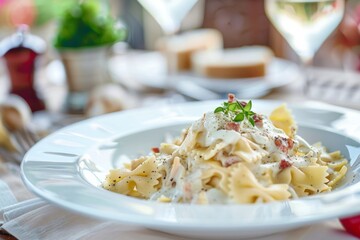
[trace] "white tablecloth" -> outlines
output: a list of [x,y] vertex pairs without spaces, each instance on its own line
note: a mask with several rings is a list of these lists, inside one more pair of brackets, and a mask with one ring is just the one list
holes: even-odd
[[[99,220],[73,213],[48,203],[34,196],[26,190],[19,176],[19,168],[13,165],[9,165],[4,162],[0,162],[0,223],[3,222],[2,228],[12,235],[19,239],[44,240],[51,240],[56,239],[60,240],[91,239],[130,239],[153,240],[166,240],[170,239],[175,240],[183,239],[185,238],[150,230],[140,226],[136,226],[123,223]],[[346,233],[336,218],[334,219],[287,232],[259,238],[257,239],[266,240],[296,239],[309,240],[315,239],[340,240],[348,240],[356,238]]]

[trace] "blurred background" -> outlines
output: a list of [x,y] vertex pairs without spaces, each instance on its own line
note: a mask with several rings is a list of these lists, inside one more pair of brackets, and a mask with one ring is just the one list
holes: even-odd
[[[227,99],[228,93],[234,93],[238,99],[247,100],[263,99],[289,103],[316,105],[312,100],[333,104],[322,112],[320,104],[309,112],[313,121],[318,115],[322,119],[328,117],[329,124],[343,130],[340,111],[327,111],[336,105],[360,110],[360,0],[0,0],[0,174],[5,183],[0,182],[0,188],[10,196],[0,203],[0,208],[16,201],[10,190],[20,191],[18,200],[24,200],[21,185],[19,165],[27,151],[38,141],[49,134],[77,121],[103,114],[139,107],[149,107],[162,110],[172,109],[175,103]],[[39,203],[30,201],[5,208],[17,213],[28,213],[16,218],[23,222],[23,216],[34,216],[28,210]],[[46,152],[56,160],[58,155],[68,156],[69,162],[76,155],[54,151]],[[356,133],[356,114],[349,112],[349,124]],[[1,229],[2,222],[0,218],[0,239],[15,239]],[[71,146],[72,142],[54,139],[54,145]],[[316,234],[326,233],[328,222]],[[7,168],[17,176],[7,175]],[[41,226],[42,233],[47,234],[46,227]],[[41,169],[53,169],[50,164]],[[87,157],[81,158],[87,166]],[[4,221],[11,226],[14,221]],[[54,233],[52,224],[49,232]],[[9,164],[5,169],[3,162]]]
[[[0,54],[1,58],[0,75],[0,99],[6,99],[9,93],[16,94],[24,98],[34,112],[44,110],[51,112],[79,113],[91,116],[138,106],[145,106],[153,104],[222,98],[229,92],[241,93],[244,98],[263,98],[298,99],[295,95],[303,96],[303,90],[293,82],[302,82],[302,60],[266,15],[264,0],[204,0],[192,1],[160,0],[156,1],[140,0],[111,0],[107,1],[95,0],[0,0]],[[331,85],[338,89],[344,86],[353,92],[359,90],[360,54],[360,2],[356,0],[346,0],[344,14],[339,23],[316,52],[311,67],[311,76],[343,78],[341,83],[318,83],[320,89]],[[203,57],[190,57],[196,50],[211,49],[237,49],[229,55],[236,55],[236,51],[241,49],[238,55],[245,56],[242,48],[249,46],[266,47],[266,49],[248,50],[252,59],[265,58],[269,52],[273,62],[265,64],[266,71],[260,76],[240,76],[230,79],[216,70],[215,76],[198,69],[204,65],[201,61],[207,58],[217,58],[211,55]],[[331,101],[339,95],[334,92],[329,93],[326,100],[326,94],[305,90],[310,98]],[[352,106],[358,107],[359,98],[347,99],[348,92],[344,92],[344,98],[334,102],[352,102]],[[25,48],[36,54],[31,59],[20,60],[26,52]],[[183,69],[179,64],[190,65],[186,61],[200,61]],[[238,63],[244,68],[244,57]],[[24,64],[32,67],[19,70]],[[261,78],[267,79],[269,75],[271,79],[261,83]],[[221,62],[234,61],[225,58]],[[210,43],[204,46],[200,42]],[[179,49],[185,49],[181,54]],[[183,55],[185,60],[179,60]],[[350,87],[346,81],[351,82]]]
[[[200,28],[216,28],[223,34],[225,48],[237,47],[247,45],[266,45],[272,48],[277,56],[295,60],[296,56],[286,42],[274,28],[265,15],[264,0],[199,0],[183,21],[181,31]],[[49,47],[47,51],[52,52],[54,38],[59,21],[66,10],[79,3],[75,0],[0,0],[0,38],[4,38],[15,31],[17,25],[26,24],[30,26],[32,32],[47,41]],[[154,49],[155,40],[163,34],[159,25],[138,1],[128,0],[115,0],[103,1],[99,0],[116,20],[124,24],[128,35],[124,41],[133,49]],[[340,63],[341,55],[348,50],[355,52],[360,43],[359,29],[360,13],[359,0],[347,0],[346,5],[346,13],[340,26],[325,43],[317,55],[315,64],[334,67],[347,67]],[[328,56],[334,57],[329,62]]]

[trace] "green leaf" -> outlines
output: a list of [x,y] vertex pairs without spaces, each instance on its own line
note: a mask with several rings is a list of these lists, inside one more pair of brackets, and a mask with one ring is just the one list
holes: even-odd
[[217,107],[214,111],[214,113],[223,112],[226,110],[222,107]]
[[244,108],[245,111],[249,112],[251,110],[252,106],[252,101],[250,100],[246,105]]
[[245,118],[249,121],[252,126],[255,126],[255,122],[253,118],[253,117],[256,113],[252,111],[251,110],[252,106],[252,102],[251,100],[243,107],[240,102],[236,100],[235,102],[223,102],[222,106],[218,107],[214,110],[214,113],[222,112],[229,117],[236,115],[235,116],[232,120],[232,121],[236,122],[240,122],[244,120]]
[[233,120],[235,122],[239,122],[244,120],[244,114],[242,113],[238,113],[240,114],[237,114]]
[[235,102],[234,103],[230,103],[228,107],[229,110],[235,112],[233,111],[239,110],[238,104]]
[[242,111],[244,111],[244,109],[240,102],[238,101],[236,101],[236,102]]
[[255,123],[253,118],[251,117],[248,118],[248,119],[252,126],[255,126]]

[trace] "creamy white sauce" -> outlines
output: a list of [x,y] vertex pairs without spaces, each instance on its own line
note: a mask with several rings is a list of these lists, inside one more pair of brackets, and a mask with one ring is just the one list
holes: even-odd
[[206,192],[206,196],[209,204],[224,204],[229,203],[229,198],[221,191],[215,188],[212,188]]
[[[267,117],[263,116],[263,122],[262,126],[253,126],[246,120],[239,123],[240,131],[230,130],[225,130],[225,124],[231,121],[222,114],[217,114],[209,112],[191,126],[187,138],[179,148],[182,152],[191,151],[191,149],[186,149],[190,142],[196,132],[200,132],[196,143],[203,147],[207,147],[211,146],[215,143],[222,142],[226,145],[233,144],[243,137],[251,138],[251,141],[257,144],[268,153],[252,170],[254,174],[258,179],[270,169],[274,177],[280,172],[279,163],[282,159],[287,161],[297,167],[301,167],[308,166],[310,158],[317,155],[319,151],[312,147],[302,138],[298,136],[293,140],[294,147],[289,149],[285,152],[275,145],[275,139],[283,139],[280,141],[286,141],[289,137],[280,129],[273,126],[271,122]],[[189,196],[194,200],[198,198],[198,195],[202,190],[201,176],[203,167],[197,166],[194,170],[182,168],[177,172],[176,176],[167,177],[166,181],[161,190],[153,195],[151,199],[155,199],[163,195],[170,198],[174,201],[179,200],[180,196]],[[219,190],[214,188],[206,191],[206,195],[208,203],[228,203],[229,199],[224,193]],[[304,156],[294,156],[294,148],[300,148]],[[295,191],[291,190],[292,197],[297,197]],[[175,185],[169,180],[174,177]],[[189,187],[187,184],[191,185],[190,189],[191,193],[188,193]],[[262,185],[268,184],[259,180]],[[194,160],[186,158],[187,162]]]

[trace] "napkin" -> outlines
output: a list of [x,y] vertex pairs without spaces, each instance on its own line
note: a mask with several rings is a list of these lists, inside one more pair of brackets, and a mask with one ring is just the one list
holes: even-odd
[[[93,239],[118,239],[121,235],[121,239],[163,240],[179,240],[184,238],[147,229],[140,226],[129,225],[124,223],[120,223],[95,219],[73,213],[49,204],[42,200],[38,199],[32,199],[6,208],[2,211],[5,221],[3,228],[8,232],[19,239],[50,239],[65,239],[69,240],[82,239],[92,240]],[[270,240],[301,239],[339,239],[348,240],[356,238],[345,233],[337,221],[330,221],[286,232],[264,237],[258,238],[260,240]]]
[[[81,215],[58,207],[32,195],[26,188],[22,182],[19,173],[19,166],[2,162],[0,158],[0,227],[18,239],[45,240],[51,240],[55,239],[62,240],[73,240],[84,239],[88,240],[109,239],[117,239],[168,240],[178,240],[186,238],[147,229],[141,226],[132,225],[125,223],[102,220]],[[344,231],[338,221],[333,220],[286,232],[259,238],[261,240],[310,239],[341,239],[345,240],[356,239]]]
[[3,208],[1,212],[5,221],[2,228],[12,235],[20,239],[65,239],[69,240],[82,239],[115,239],[121,236],[121,239],[142,239],[147,240],[184,239],[164,233],[157,232],[140,227],[108,221],[100,220],[72,213],[49,204],[42,200],[35,198]]

